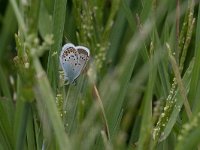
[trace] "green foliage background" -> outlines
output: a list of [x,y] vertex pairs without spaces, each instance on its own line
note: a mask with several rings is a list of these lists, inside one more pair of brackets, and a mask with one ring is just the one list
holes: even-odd
[[[200,139],[200,55],[200,5],[198,0],[164,0],[160,1],[154,0],[46,0],[5,0],[0,2],[0,149],[4,150],[39,149],[87,149],[137,149],[141,150],[146,149],[199,149]],[[64,85],[63,74],[58,59],[62,46],[68,42],[88,47],[92,53],[86,69],[77,80],[77,85]]]

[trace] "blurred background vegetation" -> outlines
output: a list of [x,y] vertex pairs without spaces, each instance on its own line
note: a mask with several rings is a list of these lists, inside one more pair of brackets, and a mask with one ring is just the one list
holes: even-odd
[[[199,103],[200,93],[200,5],[198,0],[103,0],[0,0],[0,149],[4,150],[39,149],[60,149],[105,149],[109,150],[116,149],[164,149],[200,149],[200,107]],[[92,53],[86,69],[77,80],[77,85],[64,85],[63,74],[58,59],[62,45],[69,42],[88,47]]]

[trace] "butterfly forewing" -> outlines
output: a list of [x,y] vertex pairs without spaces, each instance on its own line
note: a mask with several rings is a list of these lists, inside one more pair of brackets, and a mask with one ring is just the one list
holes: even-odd
[[75,69],[77,64],[78,64],[78,53],[74,45],[72,44],[65,44],[62,49],[62,51],[60,57],[60,62],[65,74],[65,79],[69,80],[70,83],[74,81],[75,77],[80,73]]
[[76,48],[73,44],[69,43],[63,46],[60,56],[60,62],[65,74],[65,79],[69,81],[71,83],[73,83],[76,78],[78,78],[78,77],[82,71],[85,67],[87,62],[89,59],[90,52],[88,51],[90,50],[85,47],[81,46],[76,46]]

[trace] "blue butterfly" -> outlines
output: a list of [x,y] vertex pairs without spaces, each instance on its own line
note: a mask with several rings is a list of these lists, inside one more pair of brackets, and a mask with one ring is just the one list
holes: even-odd
[[90,50],[87,48],[83,46],[75,46],[71,43],[67,43],[62,47],[62,51],[61,51],[59,59],[60,59],[60,63],[63,70],[64,70],[65,80],[68,80],[70,84],[74,83],[75,81],[79,76],[84,69],[89,59],[90,55]]

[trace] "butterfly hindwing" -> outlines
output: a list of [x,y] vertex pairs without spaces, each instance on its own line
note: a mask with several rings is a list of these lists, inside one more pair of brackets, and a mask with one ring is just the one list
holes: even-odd
[[80,65],[79,68],[80,66],[80,71],[84,70],[85,67],[87,62],[89,59],[90,53],[89,49],[83,46],[77,46],[76,48],[78,52],[78,61]]

